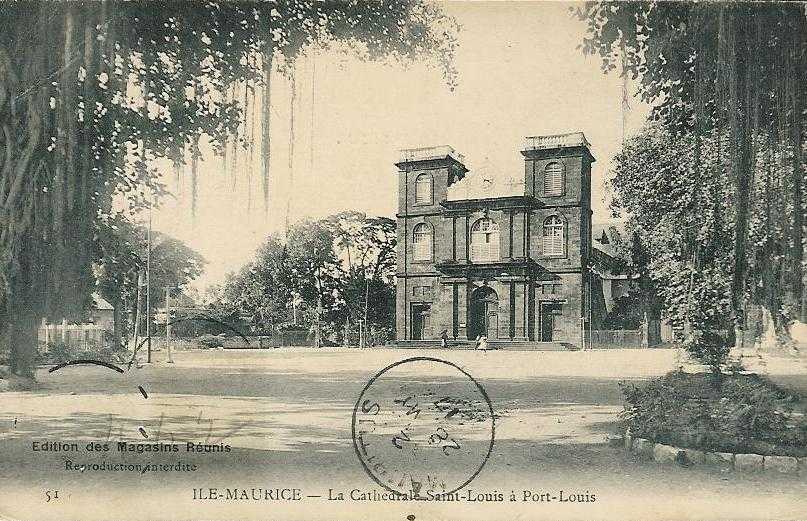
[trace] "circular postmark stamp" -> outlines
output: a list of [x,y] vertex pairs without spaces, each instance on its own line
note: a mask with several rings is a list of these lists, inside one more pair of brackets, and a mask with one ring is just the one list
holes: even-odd
[[483,468],[493,449],[495,434],[495,418],[491,401],[484,388],[468,373],[454,363],[432,357],[413,357],[391,364],[370,379],[356,402],[352,418],[352,435],[355,451],[366,472],[377,484],[392,492],[415,498],[428,498],[456,492],[472,481]]

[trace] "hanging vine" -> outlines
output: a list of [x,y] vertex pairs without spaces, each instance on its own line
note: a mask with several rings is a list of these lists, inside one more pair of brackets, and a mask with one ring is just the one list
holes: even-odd
[[268,43],[263,46],[263,51],[261,55],[262,79],[261,114],[261,165],[264,218],[268,217],[269,205],[269,188],[271,157],[271,111],[272,107],[271,96],[271,80],[273,63],[271,46]]
[[[798,318],[807,323],[807,298],[804,287],[804,137],[805,53],[807,49],[807,18],[799,5],[780,3],[653,3],[589,2],[577,13],[588,25],[588,33],[583,42],[583,52],[600,55],[605,72],[616,68],[619,54],[630,57],[626,66],[638,86],[638,94],[653,107],[650,116],[680,139],[695,138],[694,169],[701,172],[706,164],[714,164],[719,170],[708,175],[725,175],[732,189],[729,197],[702,219],[705,228],[712,218],[727,219],[733,234],[723,247],[731,262],[725,274],[731,277],[729,293],[734,320],[717,325],[722,329],[731,329],[741,321],[750,304],[763,304],[773,314],[777,334],[787,340],[789,323]],[[703,238],[691,237],[682,229],[680,239],[694,249]],[[713,258],[704,251],[698,266],[708,267]],[[712,163],[709,150],[714,150],[717,159]],[[714,196],[704,193],[699,196],[715,201]],[[693,182],[703,177],[693,172]]]
[[290,217],[292,209],[292,200],[294,196],[294,155],[295,133],[295,106],[297,90],[296,79],[296,73],[293,67],[290,73],[290,84],[291,92],[289,110],[289,154],[288,158],[289,180],[289,192],[287,197],[284,224],[284,231],[288,233],[290,222]]
[[[255,80],[248,80],[247,84],[248,94],[246,109],[245,121],[248,125],[247,140],[247,157],[246,161],[247,165],[246,172],[247,194],[247,216],[249,219],[252,209],[252,192],[254,161],[255,139],[255,126],[256,120],[255,116],[256,104],[256,91]],[[254,63],[254,54],[247,59]]]
[[[403,60],[430,59],[438,64],[450,84],[454,81],[453,58],[456,25],[436,8],[417,1],[348,4],[324,2],[243,3],[210,1],[200,10],[181,2],[163,2],[158,10],[148,3],[106,0],[97,4],[82,2],[5,2],[0,13],[0,169],[0,328],[8,333],[12,373],[32,377],[37,346],[36,333],[41,318],[82,320],[94,282],[92,268],[95,237],[112,232],[119,211],[112,202],[123,202],[131,216],[165,191],[154,163],[165,160],[190,161],[191,213],[196,214],[202,137],[220,155],[230,137],[243,141],[238,129],[244,107],[225,94],[236,82],[252,81],[260,71],[247,58],[268,41],[277,54],[292,60],[304,46],[339,40],[373,58],[387,56]],[[236,157],[240,145],[235,142],[228,153],[233,181],[238,177]],[[186,93],[188,85],[195,85],[193,94]],[[132,92],[143,93],[133,100]]]

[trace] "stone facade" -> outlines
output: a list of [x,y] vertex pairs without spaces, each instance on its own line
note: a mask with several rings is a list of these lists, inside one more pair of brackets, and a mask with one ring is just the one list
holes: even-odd
[[564,135],[529,138],[521,152],[524,159],[524,183],[520,194],[449,198],[450,187],[463,179],[468,171],[461,156],[449,147],[404,150],[398,166],[399,183],[397,305],[397,340],[438,340],[444,330],[450,339],[473,340],[480,336],[500,342],[515,341],[549,342],[579,345],[587,304],[588,265],[591,252],[591,166],[594,161],[582,132]]

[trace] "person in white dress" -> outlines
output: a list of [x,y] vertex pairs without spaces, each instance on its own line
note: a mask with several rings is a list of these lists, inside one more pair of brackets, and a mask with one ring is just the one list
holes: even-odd
[[486,336],[482,336],[480,335],[477,339],[477,350],[488,350],[488,345]]

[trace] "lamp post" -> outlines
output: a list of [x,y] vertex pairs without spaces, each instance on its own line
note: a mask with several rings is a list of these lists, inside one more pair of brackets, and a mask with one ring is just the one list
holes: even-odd
[[584,350],[586,345],[585,340],[585,322],[588,321],[588,326],[589,339],[587,344],[589,349],[591,348],[593,340],[593,289],[592,278],[598,274],[593,263],[588,265],[586,281],[587,289],[587,317],[582,317],[583,324]]

